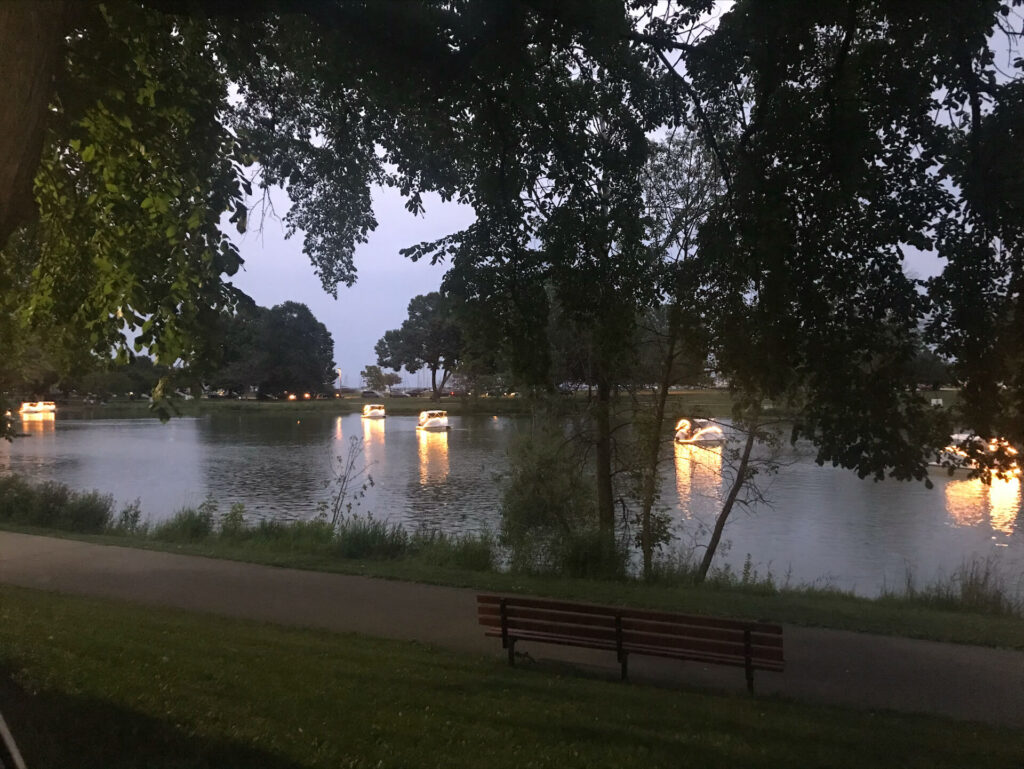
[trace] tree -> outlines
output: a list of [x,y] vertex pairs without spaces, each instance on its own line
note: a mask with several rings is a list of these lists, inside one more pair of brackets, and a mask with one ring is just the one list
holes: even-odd
[[261,396],[277,395],[283,392],[319,392],[334,379],[333,339],[326,327],[314,317],[306,305],[289,301],[269,309],[251,306],[236,314],[222,314],[210,338],[217,349],[209,356],[219,361],[217,366],[195,372],[210,386],[241,393],[255,387]]
[[[818,445],[819,458],[873,477],[923,478],[931,451],[946,440],[906,375],[917,326],[927,320],[929,341],[963,383],[960,419],[978,434],[1024,440],[1024,315],[1020,165],[1024,101],[1020,58],[998,67],[990,40],[1001,30],[1012,34],[1021,0],[937,3],[737,0],[715,25],[701,23],[710,0],[565,0],[383,2],[306,0],[284,15],[278,0],[194,0],[190,15],[165,15],[170,0],[114,1],[102,4],[7,2],[0,17],[4,96],[44,93],[0,129],[0,243],[36,204],[40,256],[25,303],[39,320],[52,314],[72,346],[128,349],[136,326],[139,344],[165,363],[206,353],[204,336],[218,310],[238,300],[227,280],[239,262],[219,227],[223,212],[244,229],[252,215],[246,189],[285,185],[292,201],[286,224],[305,235],[305,249],[329,290],[354,279],[352,249],[374,226],[369,185],[393,184],[419,212],[426,189],[473,204],[479,222],[458,238],[411,254],[453,259],[466,294],[502,308],[510,361],[537,375],[549,285],[556,285],[566,314],[595,331],[595,424],[603,425],[637,296],[636,177],[648,133],[667,124],[693,126],[713,156],[727,193],[701,235],[715,289],[727,298],[716,311],[716,359],[733,383],[741,410],[765,397],[787,401],[802,414],[796,432]],[[936,251],[948,267],[924,287],[904,277],[901,265],[908,246]],[[607,429],[599,431],[601,515],[608,518]]]
[[[1020,337],[1006,324],[1019,307],[1022,226],[1007,213],[1020,204],[1020,191],[999,171],[997,191],[975,185],[976,173],[1020,139],[1017,132],[995,128],[1020,124],[1020,59],[1015,77],[997,75],[990,38],[1007,24],[1008,4],[992,2],[959,5],[955,23],[935,7],[875,3],[764,4],[736,2],[714,31],[685,45],[666,40],[661,54],[678,98],[687,102],[688,118],[714,153],[727,193],[701,234],[702,247],[715,267],[708,273],[722,298],[715,308],[715,357],[733,384],[741,411],[757,409],[763,397],[788,404],[799,416],[793,437],[807,437],[818,447],[818,460],[853,469],[862,477],[926,478],[928,461],[948,438],[948,429],[917,391],[911,370],[920,324],[927,320],[940,353],[955,358],[967,406],[958,417],[982,435],[1021,435],[1014,387],[1002,390]],[[908,245],[948,258],[943,276],[922,286],[902,269]]]
[[373,365],[367,365],[360,373],[366,387],[376,391],[384,391],[389,390],[393,386],[400,384],[402,380],[401,376],[397,373],[383,372],[379,366]]
[[[449,299],[438,291],[412,298],[408,307],[408,316],[399,329],[388,330],[375,346],[379,364],[397,371],[404,367],[411,374],[424,367],[431,372],[432,399],[438,399],[459,360],[461,345],[461,335],[453,316],[452,304]],[[441,371],[441,381],[437,379],[437,373]]]
[[334,379],[333,341],[325,326],[317,320],[303,303],[285,302],[264,312],[259,337],[264,360],[258,385],[260,394],[303,391],[319,392]]

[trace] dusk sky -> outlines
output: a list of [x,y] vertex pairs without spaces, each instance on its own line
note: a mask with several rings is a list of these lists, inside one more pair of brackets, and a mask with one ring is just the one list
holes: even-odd
[[[441,201],[437,195],[425,195],[426,215],[417,217],[405,210],[401,196],[395,189],[376,189],[373,202],[379,226],[356,251],[357,282],[352,288],[339,287],[337,301],[324,291],[307,257],[302,252],[302,233],[285,240],[283,222],[266,218],[262,233],[254,228],[244,236],[234,236],[246,264],[232,281],[260,305],[268,307],[290,300],[306,304],[317,318],[326,325],[334,340],[336,366],[342,370],[343,384],[354,388],[363,385],[358,373],[367,365],[376,363],[374,346],[387,330],[398,327],[407,316],[407,306],[411,297],[438,289],[448,264],[415,263],[399,254],[399,249],[426,240],[432,240],[466,227],[474,218],[471,208]],[[906,269],[922,279],[938,272],[942,264],[933,257],[909,248]],[[287,210],[287,196],[276,190],[275,203],[279,216]],[[403,371],[406,385],[429,385],[429,380],[421,381]]]
[[[362,383],[358,373],[367,365],[376,363],[374,346],[387,330],[398,327],[406,317],[409,300],[414,296],[437,290],[448,265],[413,262],[399,254],[399,249],[462,229],[472,221],[473,213],[469,207],[443,202],[435,195],[425,195],[426,215],[417,217],[404,210],[402,196],[394,189],[377,189],[374,194],[374,209],[379,224],[366,243],[357,248],[355,257],[358,279],[353,288],[339,287],[337,301],[324,291],[307,257],[303,254],[301,232],[285,240],[283,222],[266,218],[262,232],[252,229],[244,236],[234,236],[246,264],[232,281],[262,306],[269,307],[289,300],[304,303],[329,330],[334,340],[336,366],[341,369],[345,386],[359,387]],[[274,202],[280,216],[287,210],[285,195],[278,190]],[[417,377],[403,373],[408,385],[417,384]]]

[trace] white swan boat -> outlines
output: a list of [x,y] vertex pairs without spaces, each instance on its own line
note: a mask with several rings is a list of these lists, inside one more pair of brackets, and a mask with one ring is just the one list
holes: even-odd
[[692,421],[683,418],[676,424],[674,439],[676,443],[693,444],[717,444],[726,442],[725,435],[720,427],[701,420]]
[[[1019,460],[1011,459],[1019,454],[1017,450],[1004,438],[985,439],[965,433],[958,433],[951,436],[952,443],[944,448],[940,453],[938,461],[930,462],[929,466],[942,469],[951,475],[967,475],[976,471],[978,465],[963,448],[963,444],[974,444],[977,450],[994,454],[998,451],[1011,458],[1010,466],[1005,470],[1006,478],[1021,478],[1022,470]],[[995,474],[988,469],[981,474],[992,479]]]
[[363,406],[361,417],[369,419],[382,419],[386,417],[385,406],[381,404],[367,404]]
[[442,410],[432,410],[420,412],[417,427],[417,429],[431,431],[444,431],[449,429],[447,412]]
[[36,402],[23,402],[19,410],[19,414],[36,414],[55,413],[56,409],[56,404],[51,401],[38,401]]

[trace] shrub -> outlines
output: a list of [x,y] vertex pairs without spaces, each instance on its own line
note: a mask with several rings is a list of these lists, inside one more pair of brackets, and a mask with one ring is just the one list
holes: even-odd
[[551,566],[556,573],[565,577],[596,579],[621,579],[626,576],[627,557],[624,551],[615,543],[610,542],[606,534],[594,528],[564,534],[555,540],[551,549]]
[[[515,571],[532,572],[560,572],[564,569],[578,571],[583,553],[594,545],[589,532],[597,518],[593,502],[595,495],[591,478],[583,472],[581,458],[559,429],[541,428],[512,442],[509,452],[509,471],[503,482],[501,543],[508,548],[510,568]],[[608,566],[606,558],[611,553],[601,552],[601,568]]]
[[232,505],[228,513],[223,516],[220,523],[220,537],[227,539],[232,539],[237,540],[245,538],[250,532],[249,528],[245,520],[245,505],[239,502]]
[[334,532],[327,521],[319,517],[311,521],[302,521],[284,522],[269,520],[260,520],[251,531],[252,541],[274,548],[297,550],[318,550],[331,545],[334,539]]
[[477,534],[447,535],[436,531],[428,532],[424,530],[416,532],[411,539],[409,549],[428,564],[474,571],[489,571],[495,569],[497,562],[497,546],[493,537],[487,532]]
[[918,588],[914,573],[909,567],[906,571],[902,590],[883,589],[879,599],[885,601],[908,602],[933,608],[955,611],[963,611],[1000,616],[1004,615],[1019,616],[1024,615],[1024,593],[1022,589],[1024,577],[1014,590],[1008,583],[994,558],[965,561],[948,577],[941,576],[929,585]]
[[154,539],[167,542],[195,542],[207,539],[214,531],[214,517],[217,507],[216,502],[211,499],[207,499],[196,508],[184,508],[178,511],[169,519],[156,525],[152,535]]
[[81,533],[100,533],[108,529],[112,518],[113,498],[95,491],[85,492],[72,491],[66,485],[54,482],[32,484],[17,476],[12,475],[0,479],[0,519],[26,525],[50,528]]
[[110,531],[115,534],[128,536],[145,535],[148,529],[148,524],[142,522],[141,517],[142,515],[140,499],[136,498],[133,502],[126,504],[122,509],[117,520],[111,527]]
[[394,524],[368,516],[351,516],[340,519],[335,528],[334,553],[343,558],[369,558],[392,559],[406,555],[409,549],[409,534],[400,524]]

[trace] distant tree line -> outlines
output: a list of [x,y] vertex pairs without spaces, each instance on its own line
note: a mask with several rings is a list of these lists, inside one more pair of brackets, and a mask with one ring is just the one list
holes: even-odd
[[209,337],[211,348],[204,356],[210,363],[203,367],[171,367],[156,363],[146,355],[124,356],[120,359],[90,355],[77,362],[70,374],[44,335],[30,335],[12,348],[12,354],[0,359],[0,392],[10,392],[26,398],[40,398],[54,391],[94,396],[103,399],[113,396],[149,396],[162,378],[167,377],[172,390],[193,390],[196,395],[203,389],[221,390],[238,395],[249,393],[262,397],[278,396],[286,392],[322,392],[334,380],[333,339],[326,327],[316,319],[306,305],[290,301],[268,308],[252,305],[239,307],[237,312],[224,311],[216,319]]

